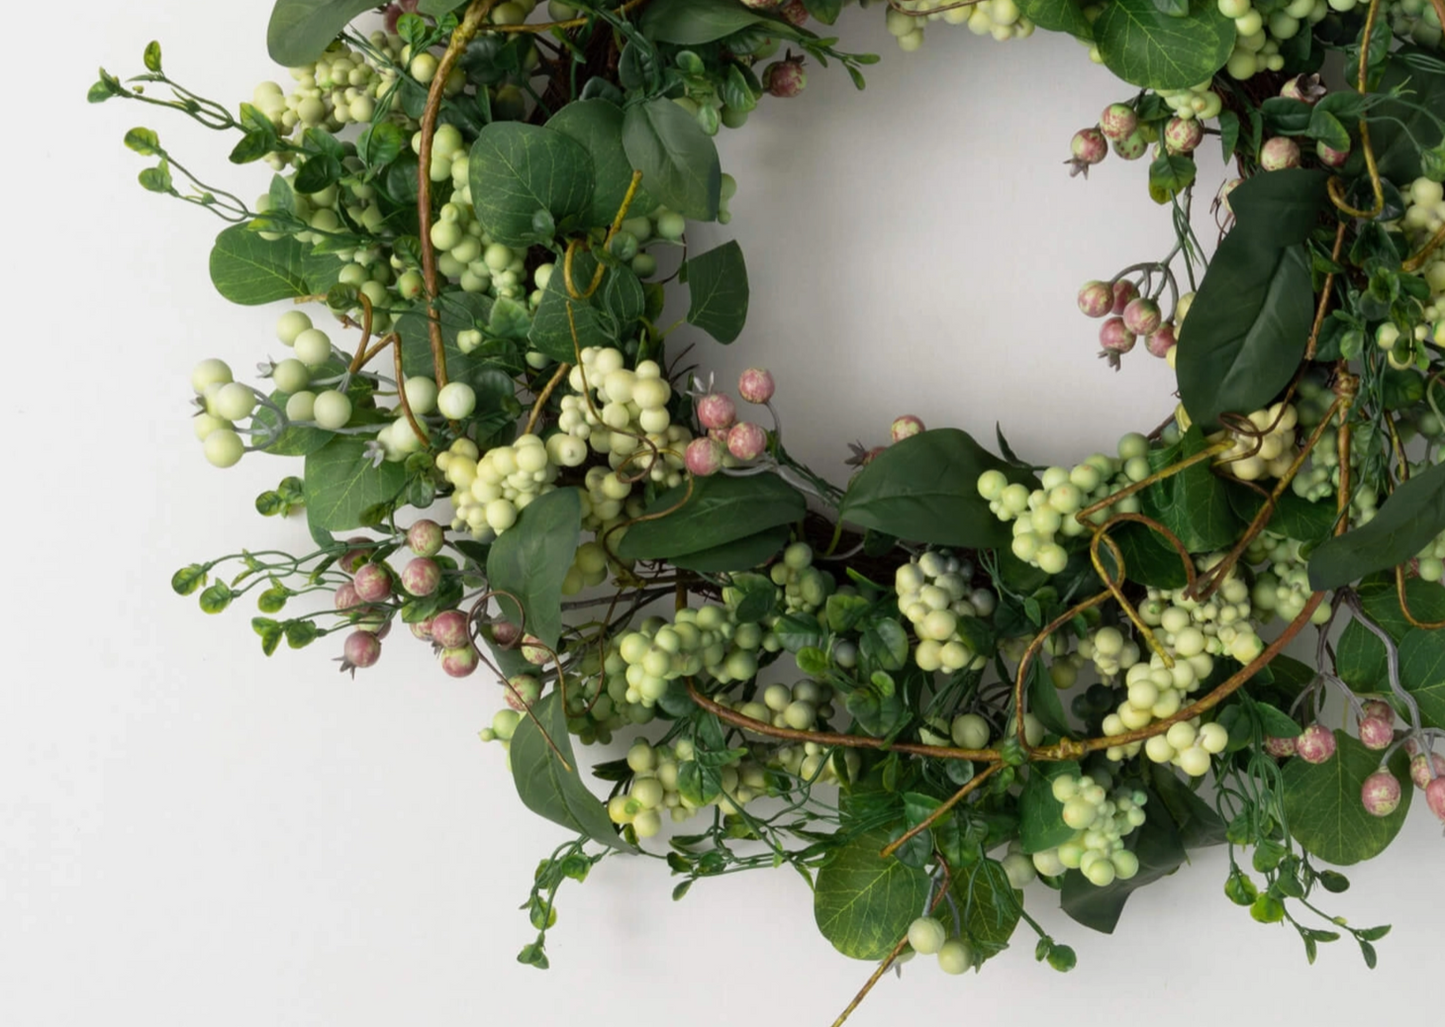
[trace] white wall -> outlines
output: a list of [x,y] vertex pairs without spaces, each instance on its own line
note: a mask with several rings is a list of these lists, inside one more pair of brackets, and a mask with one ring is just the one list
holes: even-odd
[[[521,911],[535,862],[564,836],[517,803],[500,751],[475,740],[500,698],[491,682],[441,677],[418,644],[394,638],[379,667],[352,680],[336,673],[327,647],[263,659],[243,608],[209,619],[167,588],[175,567],[242,546],[305,545],[304,528],[256,517],[250,499],[292,467],[255,458],[224,474],[206,466],[187,426],[187,375],[195,360],[216,353],[243,369],[271,351],[273,311],[232,308],[209,289],[205,253],[218,224],[133,185],[143,161],[119,145],[124,129],[147,123],[190,165],[248,196],[264,189],[264,171],[229,167],[214,139],[134,106],[83,107],[95,64],[132,73],[148,38],[162,39],[170,72],[206,94],[239,101],[264,76],[267,0],[212,4],[165,0],[130,5],[69,3],[65,50],[18,42],[9,163],[10,359],[3,422],[12,574],[4,598],[0,736],[0,1021],[17,1027],[462,1025],[524,1018],[530,1023],[828,1023],[870,971],[837,956],[812,927],[809,893],[790,871],[702,882],[677,906],[656,862],[609,860],[586,885],[563,890],[547,976],[512,961],[531,934]],[[1126,93],[1067,39],[1042,36],[1004,46],[940,27],[912,58],[893,50],[877,9],[847,20],[848,42],[886,55],[859,96],[839,71],[814,70],[804,98],[768,103],[745,133],[724,139],[724,161],[742,182],[728,234],[743,240],[755,288],[749,332],[730,351],[706,355],[724,373],[765,362],[777,373],[790,448],[835,475],[847,440],[881,441],[896,412],[989,435],[996,417],[1027,456],[1071,460],[1169,412],[1167,369],[1140,352],[1115,376],[1094,358],[1093,326],[1073,311],[1076,284],[1168,249],[1169,221],[1144,197],[1144,167],[1108,162],[1086,184],[1061,170],[1070,133]],[[1221,853],[1136,897],[1112,940],[1089,935],[1050,909],[1050,893],[1032,892],[1045,925],[1080,951],[1080,969],[1064,978],[1035,966],[1027,937],[975,979],[949,980],[923,964],[882,985],[853,1022],[892,1025],[903,1016],[958,1011],[977,1021],[1114,1023],[1227,1011],[1238,1023],[1272,1023],[1288,1010],[1385,1018],[1418,1011],[1444,911],[1439,826],[1419,810],[1388,857],[1351,875],[1357,887],[1332,906],[1358,923],[1395,922],[1373,976],[1343,942],[1310,969],[1292,932],[1257,925],[1222,898]]]

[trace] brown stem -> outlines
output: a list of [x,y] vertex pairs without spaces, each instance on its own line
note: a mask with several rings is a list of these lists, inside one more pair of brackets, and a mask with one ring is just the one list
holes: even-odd
[[401,340],[396,333],[392,333],[387,337],[391,340],[394,356],[394,363],[399,403],[408,422],[417,439],[421,444],[426,445],[428,441],[428,437],[413,412],[406,394]]
[[[1328,307],[1335,275],[1333,270],[1326,274],[1304,358],[1306,362],[1312,360],[1316,351],[1319,337]],[[1341,220],[1338,225],[1331,256],[1332,262],[1338,263],[1341,253],[1348,222]]]
[[[1372,208],[1366,211],[1356,210],[1343,199],[1343,181],[1338,177],[1330,178],[1327,187],[1328,193],[1336,208],[1350,217],[1375,218],[1384,208],[1383,187],[1371,141],[1367,121],[1362,117],[1358,124],[1361,144],[1370,178],[1374,199]],[[1365,23],[1362,30],[1357,75],[1357,89],[1362,94],[1367,92],[1369,46],[1379,11],[1380,0],[1371,0]]]
[[[525,611],[514,594],[504,590],[492,589],[479,596],[474,602],[468,620],[469,630],[474,636],[478,617],[484,611],[489,600],[498,596],[504,596],[512,600],[520,612],[517,640],[511,648],[521,645],[525,640]],[[573,769],[530,706],[506,677],[499,673],[502,683],[517,698],[525,716],[532,721],[547,745],[567,773],[572,773]],[[559,699],[565,703],[565,674],[558,654],[538,640],[524,643],[528,646],[544,650],[557,668]],[[473,637],[472,644],[476,644]]]
[[1403,565],[1396,565],[1395,570],[1396,592],[1403,613],[1409,623],[1414,627],[1426,630],[1437,630],[1445,628],[1445,620],[1437,621],[1419,621],[1411,610],[1408,603],[1404,570]]
[[922,821],[883,848],[880,853],[880,858],[887,859],[906,843],[929,827],[947,813],[957,804],[981,785],[1004,765],[1000,762],[995,762],[977,774],[957,790],[951,797],[936,808]]
[[535,400],[523,433],[529,435],[533,432],[547,401],[557,386],[565,377],[570,369],[571,365],[562,361],[552,377]]
[[1021,656],[1015,679],[1014,702],[1018,740],[1028,755],[1033,759],[1040,751],[1026,742],[1024,721],[1027,672],[1029,665],[1050,635],[1082,612],[1108,601],[1113,595],[1108,589],[1078,603],[1044,627],[1034,638]]
[[[1174,663],[1173,656],[1169,654],[1123,593],[1122,588],[1125,572],[1123,556],[1118,544],[1107,534],[1109,522],[1095,530],[1090,542],[1090,557],[1095,570],[1110,593],[1142,636],[1149,649],[1161,658],[1166,667],[1172,669]],[[1104,566],[1098,550],[1101,544],[1107,545],[1115,562],[1118,578],[1111,577]]]
[[358,292],[358,297],[361,304],[363,313],[362,336],[354,357],[348,369],[348,374],[355,374],[361,370],[367,359],[366,354],[372,331],[373,323],[373,309],[369,298],[363,293]]
[[[1412,273],[1418,271],[1433,252],[1445,243],[1445,225],[1441,226],[1423,246],[1403,263],[1402,270],[1408,273]],[[1437,4],[1445,4],[1445,0],[1437,0]]]
[[755,733],[787,740],[829,746],[885,750],[944,759],[964,759],[972,761],[998,761],[999,753],[993,749],[974,750],[896,742],[871,737],[778,728],[769,723],[745,716],[717,703],[698,690],[691,679],[687,679],[688,693],[695,703],[727,723]]

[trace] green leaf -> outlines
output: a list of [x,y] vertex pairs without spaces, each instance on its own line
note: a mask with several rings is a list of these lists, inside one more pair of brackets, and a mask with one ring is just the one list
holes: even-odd
[[1332,589],[1346,585],[1374,572],[1391,568],[1414,557],[1445,528],[1445,465],[1433,465],[1399,485],[1380,507],[1375,517],[1362,526],[1327,540],[1316,549],[1309,559],[1309,579],[1314,590]]
[[561,488],[539,497],[521,511],[513,527],[500,534],[492,544],[487,561],[487,578],[491,588],[511,595],[499,595],[497,599],[504,615],[551,648],[556,648],[562,630],[561,605],[563,580],[571,566],[580,540],[581,510],[580,492],[573,488]]
[[[1336,650],[1336,673],[1348,684],[1360,691],[1377,691],[1387,688],[1387,659],[1384,646],[1369,630],[1352,618],[1340,637]],[[1392,575],[1369,579],[1355,588],[1364,613],[1380,627],[1398,644],[1414,628],[1405,616],[1396,596],[1394,580]],[[1445,619],[1445,587],[1419,578],[1406,578],[1406,601],[1417,620],[1434,621]]]
[[136,127],[126,133],[123,140],[125,146],[138,154],[145,156],[155,155],[161,150],[157,134],[154,130],[143,127]]
[[1151,163],[1149,170],[1149,179],[1148,186],[1151,197],[1158,204],[1166,204],[1194,183],[1197,173],[1197,166],[1191,157],[1181,154],[1162,154]]
[[691,45],[707,43],[723,38],[749,26],[766,20],[743,5],[729,0],[654,0],[646,9],[640,23],[643,36],[652,41]]
[[706,573],[716,573],[749,570],[761,566],[777,554],[787,542],[790,532],[788,525],[781,524],[740,539],[673,558],[671,562],[679,568]]
[[1373,858],[1385,850],[1401,829],[1409,808],[1413,789],[1407,773],[1408,755],[1398,751],[1389,768],[1403,783],[1400,807],[1387,817],[1375,817],[1365,811],[1360,798],[1364,781],[1380,767],[1380,756],[1343,731],[1335,731],[1337,749],[1334,757],[1322,764],[1310,764],[1296,756],[1282,769],[1283,807],[1292,836],[1311,854],[1334,865],[1347,866]]
[[1008,526],[996,519],[977,489],[978,478],[985,470],[998,469],[1011,481],[1037,487],[1037,481],[1027,472],[1009,464],[980,447],[966,432],[950,428],[925,431],[890,446],[869,463],[851,482],[840,509],[840,516],[851,523],[909,540],[972,548],[993,548],[1007,544],[1011,535]]
[[1268,403],[1287,384],[1303,356],[1315,308],[1308,253],[1302,244],[1279,249],[1267,232],[1260,230],[1241,231],[1242,223],[1222,241],[1199,289],[1195,305],[1181,330],[1176,368],[1182,402],[1194,422],[1209,430],[1216,426],[1220,415],[1230,411],[1248,414]]
[[1021,905],[1009,881],[1007,873],[998,861],[986,858],[966,869],[958,869],[950,890],[961,916],[964,928],[980,960],[989,958],[1005,949],[1021,916]]
[[394,122],[386,121],[366,126],[356,140],[357,155],[368,168],[375,170],[391,163],[403,152],[406,142],[400,129]]
[[[484,345],[467,354],[462,352],[457,342],[458,332],[488,329],[494,301],[486,295],[463,292],[452,292],[442,295],[438,304],[448,376],[452,380],[463,381],[476,387],[476,377],[495,363],[496,351]],[[394,326],[401,340],[404,372],[408,376],[421,375],[432,378],[436,374],[432,356],[427,314],[423,306],[399,313],[395,317]]]
[[237,593],[223,582],[217,581],[206,588],[199,594],[199,605],[202,611],[208,614],[216,614],[225,610]]
[[672,510],[664,516],[632,525],[617,547],[623,559],[658,560],[700,554],[801,519],[807,511],[803,495],[772,472],[745,477],[718,476],[692,479],[692,495],[683,503],[687,488],[686,484],[664,492],[645,508],[648,514]]
[[1093,34],[1105,66],[1128,83],[1154,89],[1185,89],[1209,80],[1227,61],[1235,44],[1236,32],[1233,22],[1222,15],[1213,0],[1193,0],[1188,16],[1178,17],[1161,12],[1151,0],[1113,0],[1093,24]]
[[905,865],[896,858],[881,859],[878,852],[889,843],[888,832],[877,830],[863,833],[832,852],[818,872],[814,895],[814,916],[821,933],[842,954],[854,959],[875,960],[885,957],[905,934],[928,900],[931,878],[925,871]]
[[[1128,580],[1151,587],[1166,589],[1180,588],[1188,583],[1179,554],[1160,536],[1147,526],[1139,523],[1125,523],[1109,531],[1108,535],[1119,547]],[[1112,575],[1117,576],[1111,551],[1101,546],[1101,557]]]
[[1329,204],[1327,189],[1328,173],[1317,169],[1292,168],[1253,176],[1230,194],[1230,205],[1240,225],[1245,226],[1251,234],[1265,233],[1272,237],[1275,245],[1282,246],[1307,240],[1319,223],[1320,214]]
[[207,583],[208,569],[204,564],[193,563],[175,572],[171,581],[172,589],[179,595],[190,595]]
[[686,321],[704,330],[720,343],[732,343],[741,332],[746,319],[749,297],[747,272],[741,248],[735,240],[687,260],[683,266],[682,276],[689,288],[690,304]]
[[1227,163],[1233,160],[1240,139],[1241,125],[1238,115],[1232,111],[1222,111],[1218,117],[1223,160]]
[[1135,891],[1172,873],[1187,860],[1187,854],[1171,817],[1155,809],[1155,800],[1151,798],[1145,823],[1127,839],[1126,845],[1139,857],[1140,869],[1136,876],[1128,880],[1117,880],[1104,887],[1096,887],[1077,870],[1069,871],[1064,880],[1060,906],[1066,914],[1082,925],[1107,934],[1113,933],[1128,897]]
[[1053,797],[1052,784],[1054,778],[1064,775],[1078,776],[1081,770],[1075,761],[1053,763],[1033,763],[1019,798],[1020,840],[1023,853],[1030,854],[1055,847],[1073,837],[1076,831],[1062,821],[1063,804]]
[[[565,274],[560,266],[551,277],[535,312],[528,337],[531,347],[561,362],[575,362],[579,350],[594,346],[605,347],[618,341],[602,322],[593,300],[571,299],[568,294]],[[573,260],[573,285],[579,295],[586,291],[596,267],[596,259],[589,254],[579,254]]]
[[[1142,498],[1143,512],[1158,521],[1177,536],[1188,551],[1196,553],[1226,548],[1236,540],[1243,525],[1231,505],[1225,483],[1211,471],[1208,460],[1193,465],[1147,487]],[[1209,444],[1198,426],[1192,426],[1176,444],[1149,453],[1149,465],[1155,472],[1169,467],[1208,448]],[[1171,554],[1177,562],[1179,557],[1171,548]]]
[[1170,766],[1149,763],[1149,782],[1152,791],[1173,819],[1179,831],[1181,844],[1188,850],[1223,844],[1226,840],[1226,825],[1213,808],[1200,798],[1188,784],[1180,780]]
[[592,159],[587,149],[572,137],[547,128],[510,121],[497,121],[484,126],[472,146],[469,159],[469,180],[474,208],[479,222],[495,241],[511,246],[525,247],[537,240],[533,224],[534,214],[545,209],[557,223],[586,213],[594,201],[594,175]]
[[[524,804],[535,813],[572,831],[614,848],[632,852],[637,850],[617,834],[600,800],[589,791],[581,780],[567,730],[565,708],[559,692],[555,689],[531,705],[531,716],[522,716],[510,743],[509,760],[518,793]],[[548,737],[560,752],[561,760],[548,743]]]
[[377,6],[375,0],[277,0],[272,12],[267,32],[267,48],[272,60],[290,69],[315,62],[349,22],[359,15]]
[[[209,268],[212,281],[219,293],[232,302],[244,305],[256,305],[323,292],[320,261],[308,260],[308,247],[288,236],[268,241],[244,225],[234,225],[222,231],[217,237],[210,255]],[[328,258],[328,263],[340,267],[335,260]]]
[[394,499],[405,485],[406,471],[400,463],[384,462],[375,466],[368,452],[368,440],[354,436],[339,436],[305,457],[303,493],[308,523],[314,530],[341,531],[362,526],[365,511]]
[[[1405,97],[1410,106],[1386,97],[1370,111],[1370,134],[1380,176],[1403,185],[1422,175],[1421,151],[1436,147],[1442,142],[1442,127],[1436,119],[1445,107],[1445,73],[1437,65],[1426,67],[1400,59],[1406,55],[1428,53],[1416,47],[1404,47],[1394,55],[1377,88],[1383,94],[1404,84],[1411,94]],[[1357,155],[1346,168],[1348,172],[1364,174],[1363,157]]]
[[1402,686],[1413,695],[1419,706],[1423,727],[1445,728],[1445,631],[1419,629],[1409,630],[1399,645],[1399,673]]
[[1083,13],[1081,5],[1074,0],[1022,0],[1018,4],[1021,14],[1043,29],[1068,33],[1079,39],[1092,42],[1094,37],[1092,25]]
[[622,141],[631,166],[643,172],[642,184],[657,201],[687,218],[709,222],[717,217],[720,202],[721,170],[716,147],[691,115],[669,100],[660,97],[627,108],[624,117]]
[[[1337,510],[1333,499],[1315,502],[1298,495],[1292,490],[1286,490],[1277,502],[1266,529],[1273,533],[1311,544],[1321,542],[1332,533],[1337,517]],[[1241,487],[1229,487],[1230,501],[1240,518],[1247,521],[1252,519],[1264,503],[1264,498],[1252,489]]]
[[1032,664],[1028,689],[1028,711],[1033,713],[1049,732],[1065,737],[1071,733],[1057,688],[1041,660],[1035,660]]
[[[622,136],[624,117],[622,109],[602,98],[570,102],[546,122],[546,127],[576,141],[591,155],[594,173],[594,188],[585,222],[589,226],[609,225],[620,208],[631,182],[633,167],[623,146]],[[629,208],[629,217],[649,213],[657,204],[640,188]]]

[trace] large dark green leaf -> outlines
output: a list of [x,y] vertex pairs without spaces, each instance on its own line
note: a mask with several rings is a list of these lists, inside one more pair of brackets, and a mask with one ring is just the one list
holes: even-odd
[[1001,863],[986,858],[973,865],[956,871],[950,890],[962,920],[963,926],[978,956],[986,960],[1006,948],[1020,918],[1022,906]]
[[[582,783],[566,727],[565,707],[558,692],[554,690],[532,704],[532,715],[545,728],[546,738],[530,716],[521,719],[510,743],[509,760],[518,794],[527,807],[544,818],[605,845],[631,852],[637,850],[617,834],[599,799]],[[547,742],[548,737],[560,752],[565,765]]]
[[1375,517],[1362,526],[1327,540],[1316,549],[1309,559],[1309,576],[1311,587],[1317,590],[1337,588],[1358,580],[1369,574],[1391,568],[1414,557],[1445,528],[1445,465],[1434,465],[1399,485],[1380,507]]
[[1293,168],[1255,175],[1231,192],[1229,198],[1230,206],[1239,222],[1255,232],[1259,226],[1265,226],[1277,245],[1282,246],[1305,241],[1319,223],[1320,214],[1329,204],[1327,189],[1329,173],[1318,169]]
[[807,510],[803,495],[772,472],[744,477],[717,476],[692,479],[692,493],[685,502],[686,484],[660,494],[646,509],[646,514],[672,510],[664,516],[632,525],[617,548],[623,559],[659,560],[701,554],[802,518]]
[[790,530],[785,523],[774,527],[740,539],[696,552],[672,558],[671,562],[679,568],[707,573],[716,573],[748,570],[760,567],[779,552],[787,542]]
[[1119,77],[1132,84],[1155,89],[1185,89],[1209,80],[1227,61],[1233,49],[1237,31],[1232,21],[1221,14],[1213,0],[1193,0],[1188,16],[1178,17],[1160,11],[1153,0],[1113,0],[1093,24],[1093,35],[1104,64]]
[[724,344],[733,342],[741,332],[746,319],[749,299],[749,288],[746,267],[741,249],[736,241],[731,241],[688,260],[683,264],[683,277],[689,288],[690,304],[686,321],[704,330],[716,340]]
[[340,267],[334,257],[311,257],[309,247],[288,236],[270,241],[243,225],[233,225],[218,234],[210,255],[209,270],[213,285],[224,298],[241,305],[256,305],[323,292],[336,280],[330,272]]
[[653,0],[646,9],[641,20],[641,30],[649,40],[687,45],[696,45],[715,41],[765,19],[734,0]]
[[[1157,533],[1144,524],[1127,522],[1110,529],[1108,536],[1118,545],[1125,567],[1125,576],[1128,580],[1151,587],[1167,589],[1182,588],[1188,581],[1181,558],[1177,551]],[[1115,578],[1118,572],[1108,546],[1101,546],[1100,553],[1104,565]]]
[[[1335,669],[1338,676],[1358,691],[1380,691],[1386,689],[1387,659],[1383,642],[1352,617],[1340,636],[1335,652]],[[1379,575],[1363,581],[1355,589],[1365,615],[1381,628],[1398,644],[1413,628],[1398,601],[1393,575]],[[1406,578],[1406,601],[1417,620],[1434,622],[1445,619],[1445,586],[1415,578]]]
[[[1317,502],[1313,502],[1287,489],[1277,501],[1266,529],[1275,534],[1313,544],[1322,541],[1332,533],[1337,517],[1337,509],[1333,498]],[[1264,502],[1263,497],[1252,489],[1233,484],[1229,489],[1231,503],[1240,517],[1247,521],[1255,516]]]
[[548,128],[509,121],[486,124],[471,147],[469,162],[469,180],[473,205],[479,222],[495,241],[511,246],[526,246],[537,240],[533,220],[538,211],[548,211],[556,223],[585,214],[593,203],[594,176],[592,159],[587,149],[574,138]]
[[[574,139],[588,151],[593,162],[595,184],[587,219],[587,224],[597,226],[610,224],[620,207],[630,185],[633,169],[622,144],[623,110],[602,98],[570,102],[547,121],[546,127]],[[643,190],[639,189],[629,208],[630,217],[649,213],[656,204]]]
[[1406,634],[1399,647],[1401,684],[1415,699],[1419,706],[1423,726],[1445,729],[1445,631],[1415,628]]
[[267,47],[271,59],[277,63],[292,68],[312,63],[317,60],[346,25],[355,17],[377,6],[376,0],[276,0],[267,29]]
[[1309,256],[1303,245],[1278,248],[1267,231],[1240,225],[1222,241],[1181,330],[1176,368],[1182,402],[1194,422],[1209,430],[1217,425],[1220,414],[1230,411],[1247,414],[1267,404],[1288,383],[1305,351],[1314,309]]
[[1403,783],[1401,804],[1395,812],[1386,817],[1376,817],[1366,812],[1360,799],[1363,782],[1380,767],[1380,753],[1367,749],[1360,741],[1342,731],[1336,731],[1337,755],[1322,764],[1310,764],[1296,757],[1282,769],[1283,805],[1291,833],[1310,854],[1335,865],[1346,866],[1373,858],[1385,850],[1401,829],[1410,805],[1413,790],[1407,775],[1408,756],[1401,750],[1391,762],[1390,769]]
[[[1380,175],[1403,186],[1422,175],[1420,150],[1438,146],[1442,141],[1442,128],[1435,119],[1445,107],[1445,73],[1420,67],[1401,59],[1406,54],[1423,54],[1418,48],[1409,47],[1396,54],[1382,77],[1378,90],[1382,94],[1404,84],[1408,90],[1409,107],[1390,99],[1384,99],[1370,111],[1370,133]],[[1362,161],[1351,161],[1350,171],[1360,162],[1359,172],[1363,173]]]
[[1093,38],[1092,25],[1083,13],[1081,5],[1074,0],[1020,0],[1018,6],[1021,13],[1041,28],[1051,31],[1066,32],[1080,39],[1092,42]]
[[657,201],[687,218],[710,221],[716,218],[720,202],[721,169],[716,147],[694,117],[669,100],[660,97],[626,108],[623,126],[623,145],[631,165],[643,172],[642,184]]
[[[438,304],[449,380],[468,382],[496,359],[496,354],[485,346],[463,354],[456,341],[460,331],[485,330],[488,325],[493,304],[492,298],[480,293],[452,292],[444,295]],[[404,372],[408,376],[436,377],[425,307],[418,307],[395,315],[394,327],[401,340]]]
[[818,872],[814,894],[814,917],[821,933],[840,953],[855,959],[878,960],[887,955],[907,931],[911,921],[920,915],[929,896],[930,878],[926,871],[905,865],[896,858],[880,858],[879,853],[890,841],[886,832],[874,831],[862,834],[833,852]]
[[521,511],[515,524],[493,542],[487,560],[487,577],[490,588],[511,594],[497,597],[503,614],[555,650],[562,629],[561,612],[562,584],[575,556],[580,536],[581,510],[580,494],[575,488],[562,488],[539,497]]
[[406,482],[406,473],[402,463],[384,462],[376,466],[368,452],[368,440],[354,436],[339,436],[306,456],[304,468],[304,495],[307,520],[313,530],[340,531],[360,526],[365,512],[396,497]]
[[1178,777],[1170,766],[1150,763],[1149,768],[1149,780],[1153,792],[1174,821],[1180,832],[1180,840],[1187,851],[1222,844],[1227,840],[1227,826],[1214,809],[1197,795],[1193,789]]
[[996,468],[1011,481],[1036,487],[1037,481],[1026,471],[1009,464],[980,447],[967,433],[954,428],[928,430],[890,446],[870,462],[851,482],[839,513],[848,522],[912,541],[973,548],[995,548],[1009,543],[1009,527],[993,515],[976,486],[982,472]]
[[[605,347],[617,341],[599,315],[595,300],[603,293],[601,288],[589,299],[573,299],[569,297],[563,268],[559,266],[551,277],[535,312],[528,337],[531,347],[561,362],[575,362],[580,351],[589,347]],[[573,285],[580,298],[588,288],[597,265],[596,258],[584,253],[573,257]]]
[[1077,870],[1070,870],[1064,880],[1060,906],[1065,913],[1080,924],[1103,933],[1113,933],[1129,895],[1135,891],[1172,873],[1186,861],[1187,854],[1173,820],[1165,810],[1155,809],[1155,799],[1151,798],[1146,821],[1126,842],[1139,859],[1140,868],[1136,876],[1128,880],[1117,880],[1103,887],[1094,886]]
[[[1190,552],[1207,552],[1226,547],[1235,541],[1242,525],[1230,502],[1225,483],[1211,471],[1209,460],[1192,465],[1146,488],[1142,500],[1143,512],[1174,533]],[[1206,449],[1210,445],[1197,426],[1192,426],[1176,444],[1149,453],[1151,467],[1158,472]]]
[[1052,783],[1055,778],[1064,775],[1078,776],[1080,769],[1076,762],[1067,761],[1054,763],[1036,763],[1031,765],[1019,799],[1020,841],[1024,853],[1031,854],[1055,847],[1072,838],[1076,831],[1062,821],[1063,804],[1053,797]]

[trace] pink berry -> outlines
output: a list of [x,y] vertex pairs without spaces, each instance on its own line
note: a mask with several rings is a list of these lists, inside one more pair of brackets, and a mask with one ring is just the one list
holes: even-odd
[[1323,166],[1331,168],[1339,168],[1348,163],[1351,153],[1351,149],[1338,150],[1329,146],[1322,141],[1316,141],[1316,155]]
[[432,621],[428,619],[423,621],[412,622],[409,626],[411,632],[415,638],[421,641],[433,641],[431,629]]
[[1388,703],[1382,700],[1371,700],[1363,703],[1361,710],[1361,720],[1370,718],[1383,720],[1393,725],[1395,716],[1394,711]]
[[913,415],[903,415],[893,421],[891,427],[891,437],[893,442],[898,442],[923,432],[925,427],[921,419]]
[[361,605],[361,601],[357,595],[355,588],[351,583],[345,583],[337,589],[334,595],[334,604],[336,610],[344,610]]
[[528,634],[522,639],[521,652],[525,660],[534,665],[541,666],[545,665],[552,660],[552,654],[543,644],[541,640],[532,635]]
[[1085,283],[1079,290],[1077,300],[1079,310],[1088,317],[1095,318],[1105,317],[1113,312],[1114,300],[1114,290],[1105,282],[1094,280]]
[[1266,141],[1261,149],[1260,166],[1266,171],[1273,171],[1298,167],[1300,163],[1300,148],[1293,139],[1281,136],[1272,138]]
[[699,424],[706,429],[727,429],[734,423],[736,412],[732,399],[724,394],[710,393],[699,398],[696,405]]
[[1280,96],[1301,101],[1311,105],[1315,104],[1327,93],[1327,89],[1322,83],[1319,74],[1299,75],[1289,80],[1281,87]]
[[1156,331],[1149,335],[1146,341],[1146,348],[1151,355],[1160,358],[1166,358],[1169,352],[1177,343],[1176,328],[1171,324],[1164,324]]
[[[1412,758],[1410,765],[1410,773],[1412,781],[1418,789],[1424,790],[1433,779],[1445,776],[1445,757],[1440,754],[1432,753],[1427,760],[1426,754],[1419,753]],[[1430,771],[1433,763],[1433,777]]]
[[439,661],[444,672],[453,678],[462,678],[468,676],[476,670],[479,660],[478,654],[475,649],[470,646],[443,649],[439,657]]
[[1312,724],[1303,731],[1296,741],[1297,756],[1312,764],[1322,764],[1332,758],[1336,750],[1336,740],[1334,734],[1327,728],[1319,724]]
[[1101,115],[1098,127],[1102,134],[1111,141],[1116,142],[1134,133],[1138,127],[1138,118],[1133,108],[1125,104],[1116,103],[1108,106]]
[[1130,352],[1136,343],[1136,335],[1129,331],[1124,318],[1120,317],[1110,317],[1101,327],[1099,334],[1100,342],[1106,352],[1118,354]]
[[418,558],[409,562],[402,572],[402,586],[411,595],[421,597],[430,595],[437,591],[441,581],[441,569],[435,561],[427,558]]
[[1289,737],[1266,737],[1264,747],[1267,754],[1277,759],[1284,759],[1296,755],[1296,739]]
[[1121,279],[1113,284],[1113,302],[1109,312],[1114,315],[1121,315],[1128,304],[1139,296],[1138,288],[1132,281]]
[[710,437],[700,437],[692,440],[685,449],[684,460],[686,468],[693,474],[700,477],[706,477],[717,473],[722,467],[724,448],[719,442]]
[[343,644],[343,669],[370,667],[376,663],[381,653],[381,646],[376,635],[370,632],[361,630],[350,633]]
[[466,614],[458,610],[448,610],[437,614],[431,621],[431,635],[433,640],[444,649],[460,649],[467,646],[470,640],[469,620]]
[[338,568],[347,573],[352,573],[369,559],[371,540],[364,537],[354,537],[347,540],[347,544],[353,547],[344,553],[337,563]]
[[1365,747],[1371,750],[1378,751],[1388,748],[1394,742],[1394,730],[1391,723],[1377,718],[1364,718],[1359,725],[1359,739]]
[[386,567],[382,564],[368,563],[357,569],[353,582],[357,597],[364,602],[376,602],[386,598],[391,592],[391,577]]
[[417,557],[430,557],[436,555],[442,547],[444,540],[443,528],[436,522],[426,518],[413,523],[407,531],[407,544]]
[[1126,330],[1135,335],[1150,335],[1162,325],[1162,314],[1157,303],[1149,299],[1141,297],[1128,302],[1123,312],[1122,317]]
[[1077,131],[1071,141],[1071,152],[1074,159],[1085,165],[1096,165],[1107,157],[1109,147],[1107,138],[1096,126]]
[[1425,789],[1427,804],[1439,819],[1445,822],[1445,777],[1436,777]]
[[1131,161],[1141,158],[1147,150],[1148,143],[1141,131],[1137,130],[1112,143],[1112,147],[1115,153],[1124,160]]
[[492,637],[496,644],[505,647],[509,647],[515,644],[521,636],[518,626],[508,621],[501,621],[492,625],[491,632]]
[[[762,80],[763,86],[768,93],[778,98],[792,98],[800,94],[806,86],[807,80],[800,58],[791,58],[772,63],[765,68]],[[787,7],[783,13],[787,15]]]
[[750,461],[756,459],[766,451],[767,437],[765,430],[759,425],[749,422],[740,422],[732,427],[728,435],[728,450],[736,458],[743,461]]
[[791,0],[779,9],[779,14],[792,25],[800,27],[806,23],[809,17],[809,13],[803,0]]
[[773,396],[775,391],[775,382],[769,370],[754,367],[746,370],[739,377],[738,392],[745,401],[755,404],[767,403]]
[[1203,128],[1197,119],[1184,119],[1175,117],[1165,126],[1164,137],[1165,147],[1171,154],[1187,154],[1195,150],[1203,140]]
[[1382,768],[1367,778],[1363,784],[1361,795],[1362,803],[1366,811],[1376,817],[1386,817],[1398,808],[1402,795],[1400,783],[1388,770]]
[[519,674],[508,679],[507,686],[504,686],[504,699],[508,706],[519,712],[523,712],[528,708],[541,696],[541,683],[535,676],[528,674]]

